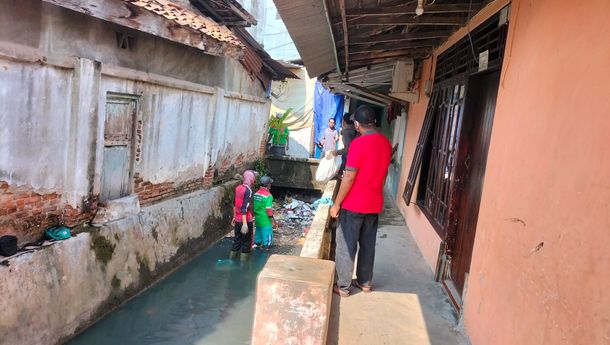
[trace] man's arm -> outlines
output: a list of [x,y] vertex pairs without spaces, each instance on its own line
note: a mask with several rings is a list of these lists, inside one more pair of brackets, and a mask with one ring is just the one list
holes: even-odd
[[271,196],[267,197],[266,204],[266,212],[272,223],[272,227],[275,228],[277,228],[277,224],[273,216],[273,197],[270,195]]
[[339,211],[342,203],[345,198],[350,190],[357,174],[357,170],[348,167],[345,172],[341,182],[339,191],[330,212],[332,217],[334,218],[338,217]]
[[249,206],[251,202],[252,194],[250,188],[246,188],[245,193],[244,191],[243,201],[240,210],[242,214],[242,224],[246,224],[247,222],[247,213]]

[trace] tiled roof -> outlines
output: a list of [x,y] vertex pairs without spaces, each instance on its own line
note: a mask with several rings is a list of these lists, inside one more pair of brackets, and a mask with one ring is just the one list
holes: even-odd
[[242,48],[244,47],[240,40],[227,28],[219,25],[211,19],[201,16],[181,7],[174,3],[166,0],[122,0],[125,2],[145,9],[173,21],[179,25],[201,32],[204,35],[212,38],[218,41],[227,43],[234,46]]

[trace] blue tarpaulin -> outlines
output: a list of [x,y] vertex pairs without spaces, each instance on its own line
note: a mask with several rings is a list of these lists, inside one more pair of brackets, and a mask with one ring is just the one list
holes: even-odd
[[[340,131],[344,107],[344,99],[343,95],[337,95],[332,93],[324,88],[321,83],[317,82],[316,81],[314,97],[314,143],[318,143],[322,141],[324,130],[328,127],[328,123],[331,118],[335,119],[336,127],[337,131]],[[321,155],[321,151],[316,144],[314,157],[318,159]]]

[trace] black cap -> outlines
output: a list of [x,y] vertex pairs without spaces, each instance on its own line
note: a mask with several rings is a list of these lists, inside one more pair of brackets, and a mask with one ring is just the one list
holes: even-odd
[[260,179],[261,185],[265,185],[265,186],[273,183],[274,182],[272,178],[269,176],[265,175]]
[[358,122],[361,124],[371,124],[375,123],[376,115],[374,111],[371,107],[365,105],[361,105],[355,111],[353,116],[353,120]]

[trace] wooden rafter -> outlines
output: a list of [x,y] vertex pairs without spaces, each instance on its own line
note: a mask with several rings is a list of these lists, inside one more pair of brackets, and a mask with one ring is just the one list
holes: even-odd
[[437,39],[429,39],[427,40],[419,40],[409,41],[397,43],[386,43],[370,45],[360,45],[352,47],[349,51],[349,54],[355,54],[362,53],[383,51],[390,50],[399,50],[411,48],[433,47],[441,43],[441,41]]
[[374,59],[379,58],[397,57],[414,56],[419,56],[431,53],[433,48],[415,48],[413,49],[406,49],[383,52],[360,53],[351,55],[349,60],[353,62],[357,61]]
[[346,17],[345,0],[339,0],[339,4],[341,15],[342,26],[344,46],[344,53],[345,59],[344,72],[345,78],[349,80],[349,46],[348,48],[349,43],[347,23]]
[[[466,17],[427,16],[425,15],[417,17],[413,17],[412,15],[399,15],[401,16],[371,17],[357,17],[348,21],[352,25],[380,25],[384,26],[393,25],[440,25],[459,26],[464,25],[466,21]],[[335,25],[342,24],[339,22],[335,22]]]
[[372,58],[367,60],[355,61],[352,62],[352,68],[356,68],[365,67],[370,65],[383,63],[394,62],[398,60],[407,59],[423,59],[427,57],[432,53],[429,52],[427,53],[411,54],[400,56],[385,57],[377,58]]
[[423,39],[446,39],[453,31],[433,31],[431,32],[420,32],[398,33],[385,34],[370,36],[365,36],[351,37],[349,45],[369,44],[391,42],[407,41]]
[[[399,6],[389,7],[383,7],[363,9],[351,9],[346,12],[346,17],[386,16],[392,16],[409,14],[414,15],[416,12],[417,4],[404,4]],[[464,3],[460,4],[436,4],[424,6],[424,14],[460,13],[477,12],[482,6],[478,3],[472,4],[472,6],[468,3]]]

